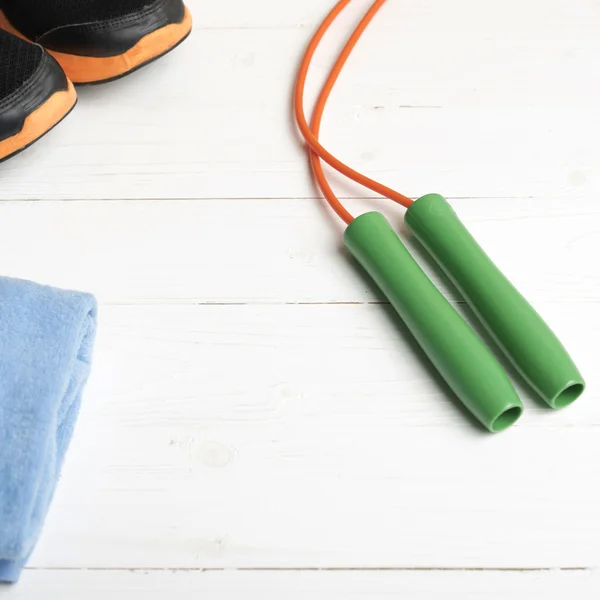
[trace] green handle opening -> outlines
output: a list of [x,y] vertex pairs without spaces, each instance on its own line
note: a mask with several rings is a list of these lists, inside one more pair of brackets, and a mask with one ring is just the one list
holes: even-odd
[[584,390],[585,383],[579,371],[563,346],[542,318],[508,280],[485,253],[459,219],[453,209],[443,197],[437,194],[430,194],[418,199],[407,211],[405,219],[408,228],[427,250],[455,285],[502,350],[521,374],[541,397],[553,408],[561,408],[574,402]]
[[524,408],[505,372],[481,340],[439,291],[415,261],[383,215],[375,211],[358,217],[347,227],[344,238],[347,248],[382,290],[433,364],[463,403],[483,425],[493,432],[501,431],[512,425],[520,416]]

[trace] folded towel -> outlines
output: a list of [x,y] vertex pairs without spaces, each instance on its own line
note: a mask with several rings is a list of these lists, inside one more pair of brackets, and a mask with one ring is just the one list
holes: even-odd
[[48,510],[79,409],[83,387],[89,374],[93,342],[96,328],[96,302],[90,295],[51,288],[19,280],[0,278],[0,582],[15,582],[35,546]]

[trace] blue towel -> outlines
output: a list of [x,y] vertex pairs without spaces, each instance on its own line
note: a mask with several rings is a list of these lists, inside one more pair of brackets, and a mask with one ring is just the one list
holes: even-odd
[[0,582],[16,582],[38,539],[50,504],[79,409],[83,387],[89,375],[97,312],[95,298],[86,294],[60,290],[28,282],[0,277]]

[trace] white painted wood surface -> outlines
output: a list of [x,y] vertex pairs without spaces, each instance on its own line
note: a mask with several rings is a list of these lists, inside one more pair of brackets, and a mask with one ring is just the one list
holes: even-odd
[[[382,300],[340,249],[340,227],[319,203],[290,114],[290,90],[297,61],[311,33],[332,1],[190,0],[197,21],[194,35],[177,52],[121,82],[82,90],[77,111],[42,142],[0,168],[0,273],[95,292],[102,306],[95,365],[77,432],[42,540],[20,585],[0,591],[1,600],[272,598],[597,598],[600,591],[600,416],[597,367],[600,345],[600,147],[600,3],[595,0],[508,0],[500,4],[470,0],[391,0],[362,41],[332,99],[322,132],[328,146],[351,164],[413,196],[435,190],[446,194],[487,249],[560,334],[587,377],[589,388],[582,400],[562,412],[549,412],[516,380],[528,411],[516,427],[498,436],[488,435],[466,418]],[[369,1],[356,0],[318,55],[311,83],[313,93],[339,44]],[[336,177],[336,188],[355,210],[377,206],[400,223],[402,213]],[[456,294],[411,240],[407,240],[428,272],[469,319]]]

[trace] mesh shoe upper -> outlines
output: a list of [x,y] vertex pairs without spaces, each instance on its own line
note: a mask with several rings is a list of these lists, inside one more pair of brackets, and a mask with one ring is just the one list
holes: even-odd
[[20,39],[0,29],[0,102],[22,86],[33,75],[40,64],[44,54],[40,47]]
[[36,39],[53,29],[75,24],[89,24],[110,21],[114,21],[113,25],[117,25],[119,20],[141,11],[155,3],[155,0],[0,0],[0,7],[8,17],[13,25],[31,39]]

